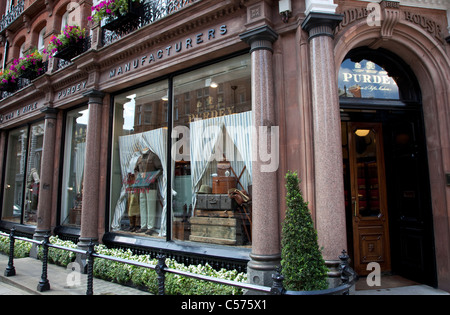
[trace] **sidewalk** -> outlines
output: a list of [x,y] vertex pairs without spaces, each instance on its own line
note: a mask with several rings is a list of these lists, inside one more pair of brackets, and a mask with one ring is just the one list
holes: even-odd
[[[52,264],[48,264],[48,278],[50,285],[50,291],[42,292],[37,291],[37,287],[42,273],[42,262],[33,258],[28,258],[14,259],[14,265],[17,275],[10,277],[3,276],[8,263],[8,256],[0,253],[0,295],[85,295],[87,287],[87,276],[71,269]],[[353,295],[450,295],[450,293],[424,285],[409,285],[408,286],[385,288],[356,290]],[[94,295],[151,295],[153,294],[114,283],[94,278],[93,285]],[[359,280],[364,282],[364,279]]]
[[[32,258],[26,258],[14,259],[14,265],[17,275],[10,277],[3,276],[8,263],[8,256],[0,253],[0,295],[86,295],[87,283],[87,275],[81,274],[77,271],[73,271],[69,268],[62,267],[52,264],[48,264],[48,278],[50,285],[50,291],[42,292],[37,291],[37,287],[42,273],[42,261]],[[132,288],[115,283],[94,278],[93,285],[93,289],[94,295],[152,295],[151,293]]]

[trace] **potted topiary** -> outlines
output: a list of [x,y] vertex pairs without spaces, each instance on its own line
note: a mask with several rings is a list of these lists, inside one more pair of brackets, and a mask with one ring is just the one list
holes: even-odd
[[141,3],[142,0],[103,0],[97,5],[92,7],[92,16],[88,17],[88,20],[91,21],[100,23],[104,19],[106,24],[102,27],[111,31],[116,31],[124,27],[124,26],[133,27],[137,26],[139,23],[139,17],[141,13],[142,8]]
[[69,61],[76,56],[82,53],[86,50],[85,44],[87,36],[86,30],[78,26],[74,26],[68,25],[64,29],[59,36],[53,36],[50,40],[49,44],[45,52],[49,54],[50,58],[54,57],[62,59]]
[[282,230],[282,258],[281,265],[284,278],[284,286],[287,290],[300,291],[322,290],[328,288],[327,277],[328,268],[326,266],[317,242],[317,233],[314,227],[308,206],[304,200],[299,187],[299,179],[296,172],[288,172],[286,176],[286,182],[287,194],[286,198],[287,208],[286,217],[283,223]]

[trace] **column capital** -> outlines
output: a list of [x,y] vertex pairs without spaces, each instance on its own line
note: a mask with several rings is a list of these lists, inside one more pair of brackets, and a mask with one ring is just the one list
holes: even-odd
[[264,26],[245,32],[240,35],[240,39],[245,42],[251,46],[251,52],[258,50],[269,50],[273,52],[272,44],[278,39],[278,34],[269,26]]
[[84,98],[85,97],[89,97],[89,101],[88,102],[89,104],[93,103],[102,104],[103,102],[103,97],[106,95],[102,92],[94,89],[92,89],[88,91],[83,93]]
[[47,106],[41,109],[41,113],[44,113],[45,115],[45,119],[56,119],[56,116],[58,112],[58,109],[51,107]]
[[301,25],[303,29],[309,33],[309,37],[310,41],[313,37],[324,36],[334,37],[334,30],[339,24],[342,20],[343,16],[339,14],[322,13],[312,12],[308,14],[308,15]]

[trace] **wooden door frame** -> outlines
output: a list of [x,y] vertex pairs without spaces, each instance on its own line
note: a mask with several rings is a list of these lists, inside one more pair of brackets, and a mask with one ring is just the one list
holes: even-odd
[[[386,272],[391,271],[391,265],[390,244],[389,229],[388,210],[384,151],[382,122],[375,123],[371,122],[355,122],[351,121],[347,123],[350,174],[352,217],[353,249],[354,247],[354,262],[355,268],[360,275],[366,275],[371,272],[362,267],[366,265],[362,260],[360,237],[360,233],[366,233],[365,237],[379,235],[379,231],[382,231],[384,239],[377,245],[382,246],[383,255],[376,262],[380,263],[381,270]],[[367,129],[374,130],[377,135],[376,149],[377,153],[378,189],[380,205],[380,215],[376,217],[365,217],[363,221],[360,215],[356,213],[356,209],[359,209],[359,198],[357,198],[358,192],[356,161],[354,156],[356,148],[354,132],[357,129]]]

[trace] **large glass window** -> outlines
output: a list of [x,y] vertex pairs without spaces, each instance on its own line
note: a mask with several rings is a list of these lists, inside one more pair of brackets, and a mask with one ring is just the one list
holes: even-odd
[[14,130],[9,133],[4,188],[2,215],[2,220],[29,225],[36,225],[40,179],[40,171],[44,130],[44,123],[40,122],[29,126]]
[[173,237],[176,239],[224,245],[244,245],[251,243],[250,207],[238,207],[228,194],[229,190],[235,189],[248,191],[251,184],[251,70],[249,56],[242,56],[175,77],[174,82],[174,133],[173,155],[174,175],[173,188],[176,193],[173,199]]
[[112,163],[111,190],[112,228],[114,230],[146,236],[161,237],[166,234],[166,223],[167,207],[166,202],[167,180],[167,141],[168,81],[162,81],[157,83],[116,96],[114,104],[114,125]]
[[81,108],[68,112],[66,120],[65,143],[62,186],[62,204],[61,219],[63,225],[74,226],[81,226],[81,218],[83,191],[83,184],[86,144],[86,134],[89,115],[88,107],[81,107]]
[[[214,244],[244,246],[251,243],[251,209],[249,204],[240,205],[227,193],[233,189],[251,191],[251,68],[249,55],[245,55],[180,75],[174,76],[172,80],[167,80],[121,94],[114,98],[114,121],[111,188],[111,227],[113,231],[156,237],[167,237],[168,221],[172,228],[171,239]],[[172,196],[170,205],[166,204],[168,189]],[[169,120],[174,123],[169,131]],[[166,168],[170,165],[170,173]]]

